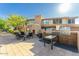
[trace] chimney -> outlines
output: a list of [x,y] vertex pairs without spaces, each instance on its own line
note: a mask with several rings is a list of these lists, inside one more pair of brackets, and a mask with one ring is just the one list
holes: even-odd
[[40,15],[36,16],[35,17],[35,23],[37,24],[41,24],[42,20],[42,16]]

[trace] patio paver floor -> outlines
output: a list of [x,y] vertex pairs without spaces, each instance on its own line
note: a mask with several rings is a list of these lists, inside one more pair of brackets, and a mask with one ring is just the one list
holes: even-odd
[[1,32],[0,37],[0,56],[79,56],[79,53],[74,52],[58,47],[54,46],[54,49],[52,50],[51,51],[50,46],[48,43],[45,48],[42,41],[41,43],[37,37],[36,37],[32,39],[27,39],[26,37],[26,41],[18,40],[16,40],[14,35],[7,33],[6,34],[4,33],[2,34]]

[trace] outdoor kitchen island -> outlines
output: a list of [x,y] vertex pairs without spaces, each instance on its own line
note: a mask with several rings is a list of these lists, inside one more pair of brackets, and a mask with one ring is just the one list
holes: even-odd
[[[71,45],[77,48],[78,50],[79,53],[79,31],[66,31],[68,32],[65,31],[67,35],[62,34],[61,35],[61,31],[57,30],[52,32],[55,33],[59,33],[57,38],[59,43],[70,45]],[[62,30],[62,32],[63,32],[63,31]],[[68,33],[69,34],[67,34],[67,33]]]

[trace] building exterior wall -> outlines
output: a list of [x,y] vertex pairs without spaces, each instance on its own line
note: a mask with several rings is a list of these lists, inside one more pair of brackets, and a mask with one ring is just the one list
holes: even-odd
[[[58,29],[58,27],[60,27],[60,25],[63,25],[64,26],[65,24],[68,25],[68,24],[74,24],[75,25],[75,18],[74,17],[48,18],[47,19],[42,19],[42,16],[39,15],[38,16],[35,16],[35,18],[32,20],[32,22],[35,22],[33,24],[32,23],[30,28],[31,30],[35,30],[36,31],[36,34],[38,31],[41,30],[42,25],[46,25],[52,28],[51,30],[53,30],[54,28],[55,30]],[[45,29],[50,30],[48,27],[45,26]],[[69,27],[67,26],[67,27]],[[55,29],[56,28],[56,29]]]

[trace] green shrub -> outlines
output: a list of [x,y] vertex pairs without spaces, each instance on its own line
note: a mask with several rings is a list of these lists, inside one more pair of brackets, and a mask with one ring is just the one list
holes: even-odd
[[8,29],[9,34],[10,33],[14,33],[14,30],[12,29]]

